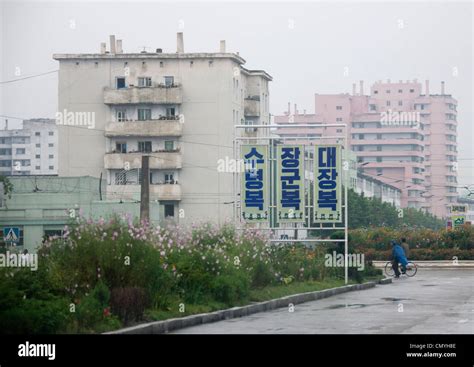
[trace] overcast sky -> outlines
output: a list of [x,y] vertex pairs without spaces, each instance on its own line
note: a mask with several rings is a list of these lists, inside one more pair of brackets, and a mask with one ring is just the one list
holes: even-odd
[[[352,91],[352,83],[364,80],[366,94],[372,83],[380,79],[393,81],[415,79],[422,81],[430,79],[430,93],[439,93],[441,80],[446,81],[446,92],[452,94],[458,101],[460,182],[474,185],[473,82],[473,6],[471,2],[450,3],[446,2],[427,3],[423,2],[269,2],[141,2],[29,2],[1,0],[0,71],[0,115],[9,116],[10,126],[15,127],[15,118],[54,117],[57,106],[57,73],[10,83],[6,81],[57,70],[59,64],[51,58],[53,53],[98,53],[100,42],[108,41],[108,35],[113,34],[123,41],[124,52],[140,52],[145,46],[150,51],[160,48],[165,52],[176,52],[176,32],[184,31],[185,52],[218,52],[220,39],[226,39],[228,52],[238,52],[247,62],[246,67],[265,70],[272,75],[270,102],[272,114],[280,114],[286,110],[288,101],[309,113],[314,111],[314,93],[339,93]],[[0,116],[0,128],[4,128],[4,118]]]

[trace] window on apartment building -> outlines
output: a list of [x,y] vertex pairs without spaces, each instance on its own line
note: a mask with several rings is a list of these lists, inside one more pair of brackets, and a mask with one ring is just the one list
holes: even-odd
[[383,169],[381,168],[376,168],[376,174],[378,175],[382,175],[383,173]]
[[119,171],[121,172],[115,172],[115,185],[125,185],[126,183],[126,172]]
[[342,106],[336,106],[336,110],[342,110]]
[[36,171],[37,170],[40,170],[42,168],[39,166],[35,166]]
[[379,145],[375,148],[377,148],[377,151],[382,151],[382,146]]
[[126,88],[126,81],[125,77],[116,77],[116,89],[121,89]]
[[391,106],[391,102],[390,101],[386,101],[386,106]]
[[151,87],[152,85],[152,81],[151,77],[138,77],[138,86],[141,87]]
[[164,64],[161,60],[160,62],[159,65],[160,63],[160,68],[163,68],[164,66]]
[[338,133],[342,133],[343,131],[343,129],[337,129],[336,132]]
[[174,141],[166,141],[164,142],[165,146],[165,150],[167,151],[171,151],[174,150]]
[[376,105],[374,104],[370,104],[369,106],[369,110],[372,111],[376,111]]
[[50,165],[49,168],[49,170],[54,170],[54,166]]
[[382,134],[376,134],[376,138],[377,140],[381,140],[382,138]]
[[[376,157],[376,162],[382,162],[382,157]],[[379,173],[378,171],[377,173]]]
[[174,205],[172,204],[165,204],[164,207],[164,212],[165,218],[168,217],[174,217]]
[[0,160],[0,167],[11,167],[12,165],[12,160]]
[[150,153],[152,150],[152,142],[150,141],[139,141],[138,144],[138,151],[144,153]]
[[49,142],[48,147],[54,147],[54,143],[50,143]]
[[125,142],[116,142],[116,149],[115,149],[117,153],[127,153],[127,143]]
[[165,86],[170,87],[174,85],[174,76],[164,76],[164,82]]
[[126,109],[120,109],[116,110],[116,118],[118,122],[122,122],[126,121],[127,118]]
[[6,148],[2,148],[4,149],[0,149],[0,155],[11,155],[12,153],[12,149]]
[[41,133],[39,132],[35,132],[35,136],[41,136]]
[[51,159],[55,158],[54,157],[53,153],[52,155],[51,153],[48,158]]
[[386,90],[386,93],[389,94],[392,92],[390,90]]
[[137,110],[138,114],[138,120],[141,121],[151,120],[151,109],[147,108],[146,109],[140,108]]
[[166,110],[166,117],[169,118],[174,118],[176,116],[176,112],[174,107],[167,107]]
[[342,122],[342,118],[336,118],[336,122]]
[[36,145],[36,148],[40,148],[41,146],[40,142],[39,144],[38,142]]
[[358,138],[359,140],[363,140],[364,138],[364,134],[358,134]]
[[398,101],[398,106],[402,106],[403,105],[403,101]]
[[40,154],[36,154],[35,157],[36,159],[40,159],[41,158]]
[[375,94],[378,94],[378,91],[376,90],[375,89],[373,93]]
[[403,93],[403,91],[404,90],[400,89],[399,88],[398,93]]
[[168,184],[174,184],[175,182],[174,178],[174,174],[172,173],[165,173],[164,178],[165,176],[165,183]]
[[53,131],[49,131],[48,134],[50,136],[54,136],[54,132]]
[[22,155],[26,153],[26,149],[24,148],[16,148],[16,154],[18,155]]
[[30,142],[30,138],[28,137],[13,137],[11,142],[14,144],[29,144]]

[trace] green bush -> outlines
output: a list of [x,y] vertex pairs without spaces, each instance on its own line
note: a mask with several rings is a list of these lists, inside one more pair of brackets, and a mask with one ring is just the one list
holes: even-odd
[[246,299],[249,293],[250,282],[247,276],[241,272],[235,272],[235,274],[226,274],[216,277],[213,281],[211,286],[212,292],[213,297],[216,301],[224,303],[231,306]]

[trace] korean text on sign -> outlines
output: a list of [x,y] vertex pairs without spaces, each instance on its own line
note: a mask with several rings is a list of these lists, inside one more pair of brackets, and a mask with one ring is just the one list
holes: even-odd
[[277,192],[277,216],[279,222],[300,222],[304,221],[304,190],[303,186],[304,168],[304,151],[302,146],[278,146],[277,155],[277,170],[278,174],[277,181],[278,185]]
[[341,179],[340,175],[341,171],[341,147],[337,145],[332,146],[316,146],[314,159],[315,161],[314,214],[315,223],[337,223],[342,221],[341,200]]
[[242,218],[247,221],[259,221],[268,220],[267,178],[267,155],[268,150],[267,146],[261,145],[242,145],[242,155],[246,169],[242,177],[242,188],[241,192],[242,200]]

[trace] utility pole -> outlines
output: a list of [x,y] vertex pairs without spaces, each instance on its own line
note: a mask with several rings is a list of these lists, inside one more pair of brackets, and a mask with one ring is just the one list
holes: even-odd
[[150,186],[149,156],[144,154],[142,157],[142,166],[141,164],[142,170],[141,190],[140,211],[140,221],[145,221],[149,222],[149,204],[150,200],[149,191]]

